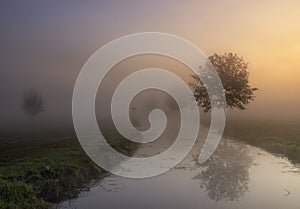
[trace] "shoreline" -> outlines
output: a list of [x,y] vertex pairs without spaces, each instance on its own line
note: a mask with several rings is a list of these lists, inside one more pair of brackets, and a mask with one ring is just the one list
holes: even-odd
[[[1,195],[0,204],[0,208],[48,208],[62,201],[75,198],[94,180],[100,179],[108,173],[102,169],[89,159],[82,149],[74,133],[59,133],[44,134],[20,136],[21,137],[1,137],[0,142],[0,191]],[[300,163],[300,128],[298,123],[283,125],[279,123],[273,123],[261,121],[246,121],[228,120],[224,133],[224,137],[248,144],[262,149],[274,155],[281,154],[293,163]],[[136,154],[137,144],[126,142],[119,134],[110,134],[109,136],[115,142],[111,145],[119,151],[130,156]]]
[[[36,143],[27,147],[15,145],[0,154],[1,158],[0,163],[0,191],[1,195],[0,202],[0,208],[48,208],[61,201],[76,198],[81,191],[93,180],[101,178],[108,173],[96,165],[84,152],[75,137],[63,137],[58,140],[56,139],[51,142],[43,144]],[[128,155],[132,155],[136,148],[134,144],[124,143],[121,139],[115,138],[117,142],[112,146],[116,149],[120,150]],[[4,147],[0,147],[4,150]]]

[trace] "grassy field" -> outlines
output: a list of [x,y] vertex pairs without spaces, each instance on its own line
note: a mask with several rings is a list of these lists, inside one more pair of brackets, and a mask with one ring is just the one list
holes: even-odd
[[300,121],[282,121],[260,120],[233,120],[228,119],[225,131],[225,136],[262,148],[269,152],[276,154],[281,154],[285,155],[288,159],[294,162],[300,163]]
[[[47,208],[53,204],[69,199],[74,198],[94,179],[100,178],[107,173],[93,163],[86,155],[83,151],[74,135],[62,133],[53,134],[41,133],[42,134],[28,135],[28,134],[12,137],[8,134],[2,134],[0,150],[0,208],[18,209],[37,208]],[[120,137],[115,135],[112,146],[129,155],[135,148],[135,144],[124,143]]]
[[[37,133],[31,135],[28,133],[19,133],[18,135],[9,133],[0,133],[0,208],[16,209],[43,208],[47,208],[52,205],[68,199],[76,198],[80,192],[94,181],[91,181],[102,177],[107,173],[97,166],[86,156],[78,142],[75,135],[72,131],[54,131]],[[256,146],[260,147],[274,154],[283,154],[289,158],[292,162],[300,162],[300,123],[296,121],[294,122],[283,122],[256,120],[238,120],[228,119],[225,131],[225,136],[237,140]],[[129,155],[138,147],[135,143],[129,143],[116,134],[112,134],[108,137],[114,142],[110,144],[120,152]]]

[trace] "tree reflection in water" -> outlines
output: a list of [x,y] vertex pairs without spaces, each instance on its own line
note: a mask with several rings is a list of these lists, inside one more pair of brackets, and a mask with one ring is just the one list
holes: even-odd
[[221,143],[215,152],[205,163],[201,165],[202,168],[196,170],[200,173],[193,178],[194,179],[200,180],[201,187],[206,189],[210,198],[216,201],[222,200],[231,201],[236,201],[243,196],[248,190],[249,178],[249,174],[248,170],[251,166],[252,160],[246,148],[241,145],[237,145],[232,143],[225,142]]

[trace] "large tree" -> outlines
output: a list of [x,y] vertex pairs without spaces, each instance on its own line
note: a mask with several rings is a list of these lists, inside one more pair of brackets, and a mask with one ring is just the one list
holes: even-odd
[[[248,63],[244,59],[236,54],[230,53],[226,53],[221,55],[215,54],[209,57],[209,60],[216,70],[222,82],[225,94],[227,107],[231,108],[236,108],[244,110],[249,102],[255,98],[254,93],[258,89],[250,86],[248,78],[249,76],[248,67]],[[199,106],[202,107],[205,112],[209,111],[211,108],[211,104],[209,96],[207,91],[205,87],[202,82],[197,75],[193,75],[193,82],[190,84],[193,89],[195,98]]]
[[39,114],[45,110],[44,101],[41,95],[37,91],[33,90],[28,90],[30,91],[25,92],[22,99],[22,103],[21,105],[25,113],[26,113],[32,116],[35,116]]

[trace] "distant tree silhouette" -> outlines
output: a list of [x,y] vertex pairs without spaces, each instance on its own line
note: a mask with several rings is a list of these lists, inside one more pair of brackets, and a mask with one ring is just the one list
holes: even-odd
[[[246,109],[246,105],[255,98],[254,93],[258,88],[252,88],[249,84],[248,78],[249,74],[247,70],[248,68],[248,63],[241,57],[236,54],[230,53],[226,53],[222,55],[215,54],[209,57],[209,60],[216,70],[222,82],[225,94],[227,107],[231,108],[237,108],[242,110]],[[209,111],[211,108],[211,104],[209,96],[207,91],[205,87],[202,82],[197,75],[192,75],[193,79],[191,86],[194,91],[194,95],[197,102],[200,107],[202,107],[205,112]]]
[[26,113],[32,116],[35,116],[39,114],[45,110],[44,101],[42,97],[37,91],[33,90],[28,90],[30,91],[25,92],[22,99],[22,103],[21,105],[25,113]]

